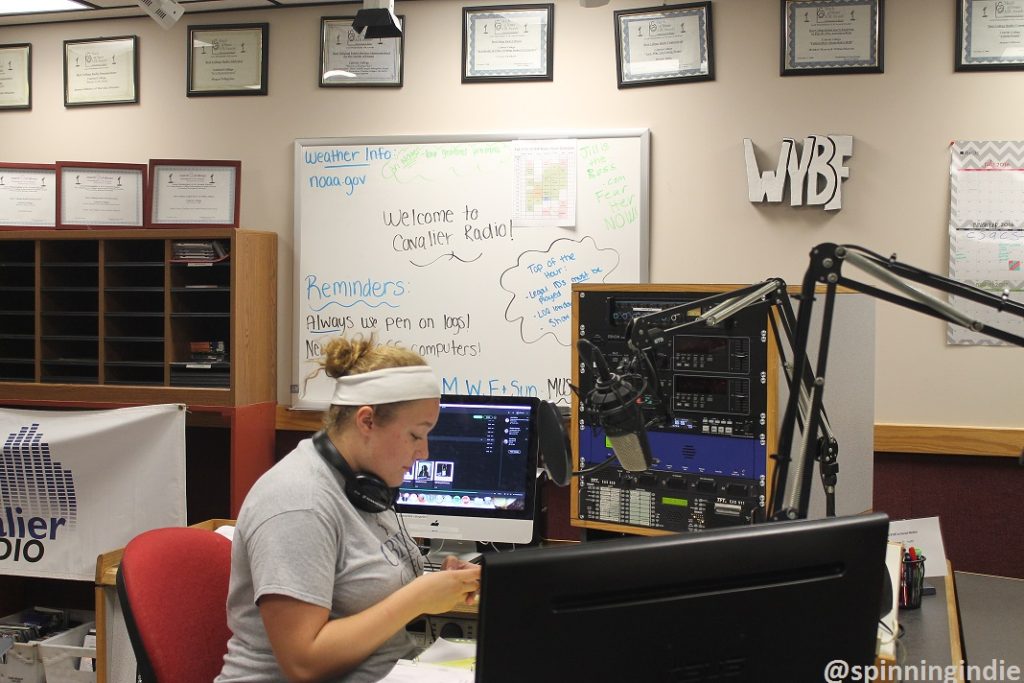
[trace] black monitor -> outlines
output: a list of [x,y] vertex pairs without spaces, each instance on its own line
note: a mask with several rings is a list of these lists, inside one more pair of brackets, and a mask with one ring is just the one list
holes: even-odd
[[889,519],[882,513],[868,515],[774,523],[666,536],[597,541],[566,547],[531,548],[484,556],[478,631],[476,681],[754,681],[821,681],[828,662],[839,659],[853,666],[874,663]]
[[411,536],[430,539],[437,556],[462,553],[475,554],[477,543],[529,543],[534,536],[536,483],[538,458],[538,421],[539,399],[532,397],[466,395],[444,394],[441,398],[439,419],[428,437],[428,459],[416,462],[401,486],[397,507]]

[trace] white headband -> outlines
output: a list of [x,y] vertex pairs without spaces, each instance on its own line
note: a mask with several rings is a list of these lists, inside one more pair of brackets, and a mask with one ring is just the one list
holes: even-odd
[[431,368],[425,365],[417,365],[382,369],[364,373],[344,376],[337,379],[333,396],[331,401],[331,405],[374,405],[429,398],[440,398],[441,394],[439,380]]

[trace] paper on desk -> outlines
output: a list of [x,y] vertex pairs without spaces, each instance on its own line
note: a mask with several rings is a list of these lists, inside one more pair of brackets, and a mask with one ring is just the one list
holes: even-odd
[[919,550],[925,557],[925,577],[938,576],[947,577],[947,565],[943,542],[938,517],[916,519],[902,520],[890,520],[889,529],[889,540],[902,543],[905,548],[913,546]]
[[444,638],[438,638],[414,660],[420,663],[438,664],[453,667],[472,669],[475,663],[476,651],[476,641],[465,639],[452,640]]
[[387,676],[381,682],[383,683],[473,683],[476,652],[476,642],[471,640],[452,640],[438,638],[414,660],[401,659]]
[[381,683],[474,683],[474,673],[470,670],[425,663],[420,663],[410,660],[399,660],[391,671],[385,678],[381,679]]
[[891,540],[887,545],[885,560],[887,573],[889,574],[891,590],[891,601],[887,608],[887,612],[879,620],[876,654],[881,658],[896,661],[896,644],[898,629],[898,604],[902,551],[902,544]]

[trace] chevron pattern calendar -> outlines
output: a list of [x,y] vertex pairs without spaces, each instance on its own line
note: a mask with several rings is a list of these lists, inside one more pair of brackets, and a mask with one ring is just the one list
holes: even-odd
[[[1014,300],[1024,301],[1024,155],[1024,141],[955,141],[950,145],[951,165],[949,236],[950,240],[949,276],[998,295],[1004,295]],[[1024,322],[951,296],[950,303],[986,323],[1017,334],[1024,334]],[[958,326],[948,325],[947,343],[954,345],[1004,345],[1004,343]]]

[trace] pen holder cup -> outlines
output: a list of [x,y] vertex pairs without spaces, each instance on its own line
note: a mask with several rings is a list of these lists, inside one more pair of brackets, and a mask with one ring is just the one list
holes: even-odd
[[902,569],[899,605],[901,609],[915,609],[920,608],[925,574],[925,557],[922,556],[915,560],[908,558],[903,559]]

